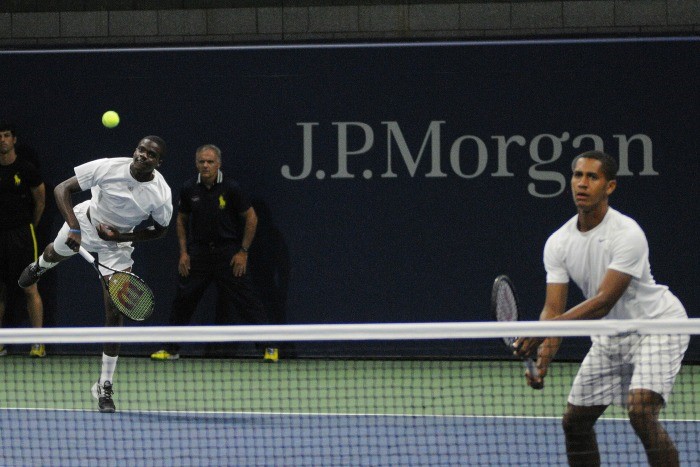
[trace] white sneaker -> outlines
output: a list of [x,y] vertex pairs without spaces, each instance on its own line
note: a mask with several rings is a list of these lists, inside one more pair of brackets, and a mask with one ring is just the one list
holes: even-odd
[[115,413],[115,405],[112,397],[113,393],[112,384],[110,381],[105,381],[104,385],[100,385],[99,381],[92,386],[91,391],[93,397],[98,400],[98,407],[100,412],[107,413]]

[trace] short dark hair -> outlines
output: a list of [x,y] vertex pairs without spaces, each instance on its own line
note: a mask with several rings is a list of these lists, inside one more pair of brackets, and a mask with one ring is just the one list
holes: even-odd
[[0,131],[10,131],[13,137],[16,136],[16,129],[15,125],[11,122],[6,120],[0,120]]
[[587,151],[575,157],[572,163],[572,169],[574,168],[578,160],[582,158],[594,159],[601,162],[601,169],[607,180],[615,180],[618,169],[618,163],[613,157],[602,151]]
[[148,135],[150,136],[146,136],[141,140],[146,139],[150,140],[155,143],[162,149],[160,157],[166,156],[165,155],[167,151],[167,147],[165,142],[161,137],[154,135]]

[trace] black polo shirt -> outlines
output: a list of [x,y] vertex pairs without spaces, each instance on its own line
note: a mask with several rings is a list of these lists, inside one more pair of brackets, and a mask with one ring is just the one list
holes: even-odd
[[249,198],[236,181],[225,177],[220,173],[216,183],[210,188],[199,181],[199,176],[184,183],[180,196],[178,211],[189,215],[189,221],[187,242],[190,247],[197,245],[223,245],[233,243],[240,245],[243,235],[244,224],[240,218],[240,214],[248,210],[251,206]]
[[39,172],[34,165],[27,161],[18,157],[11,165],[0,165],[0,230],[10,230],[24,225],[28,225],[33,221],[34,203],[30,188],[35,188],[43,183]]

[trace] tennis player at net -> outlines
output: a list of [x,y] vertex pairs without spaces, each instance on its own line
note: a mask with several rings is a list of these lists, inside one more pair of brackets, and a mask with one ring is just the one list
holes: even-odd
[[[547,284],[545,301],[540,320],[633,319],[687,319],[686,311],[680,301],[664,286],[656,283],[651,274],[648,243],[645,234],[637,223],[609,206],[609,197],[616,188],[617,162],[610,156],[600,151],[589,151],[574,158],[571,190],[578,213],[550,236],[543,249]],[[675,444],[659,421],[659,414],[670,393],[689,342],[689,336],[638,335],[634,333],[592,338],[592,346],[582,363],[571,389],[563,421],[569,465],[594,466],[601,464],[594,425],[610,404],[626,406],[631,424],[645,448],[649,464],[653,466],[678,466],[679,460]],[[534,354],[539,347],[537,364],[541,379],[545,376],[548,368],[561,343],[561,338],[520,338],[515,344],[519,356]],[[586,300],[566,311],[569,280],[577,283]],[[533,385],[533,378],[528,374],[528,384]]]
[[[95,160],[75,167],[75,175],[59,184],[54,190],[58,208],[65,220],[54,241],[47,246],[38,261],[27,266],[18,280],[19,285],[26,288],[36,283],[46,271],[74,255],[82,245],[86,250],[98,253],[100,262],[106,266],[121,271],[131,271],[133,247],[131,243],[160,238],[165,235],[173,213],[171,189],[157,169],[166,153],[166,144],[159,136],[146,136],[138,144],[131,158],[126,157]],[[92,388],[92,394],[98,401],[99,411],[111,413],[115,411],[112,383],[120,347],[118,343],[104,344],[100,379]],[[114,307],[105,290],[105,326],[123,326],[123,317]],[[72,194],[90,189],[92,198],[73,206]],[[152,226],[135,232],[137,226],[150,219]],[[100,268],[103,275],[108,279],[111,271]]]

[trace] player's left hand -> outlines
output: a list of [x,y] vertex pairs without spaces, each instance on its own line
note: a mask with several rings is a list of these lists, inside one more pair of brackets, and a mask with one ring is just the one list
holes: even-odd
[[533,357],[537,355],[537,350],[540,345],[544,342],[545,338],[543,337],[520,337],[513,343],[514,353],[517,356],[522,358],[527,357]]
[[97,225],[97,232],[100,238],[107,241],[116,241],[119,235],[119,231],[115,228],[106,224],[101,223]]

